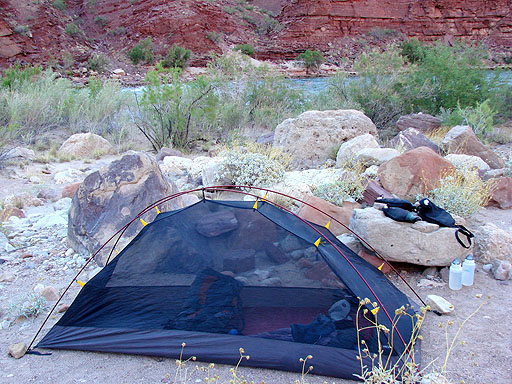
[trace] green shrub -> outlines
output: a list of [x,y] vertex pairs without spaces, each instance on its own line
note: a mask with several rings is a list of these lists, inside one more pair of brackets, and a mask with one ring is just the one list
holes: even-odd
[[219,43],[222,40],[223,34],[222,32],[218,32],[212,31],[207,34],[207,38],[213,42],[215,43]]
[[94,22],[99,25],[103,28],[108,24],[108,20],[103,16],[99,15],[94,18]]
[[191,51],[176,44],[173,44],[171,48],[169,48],[168,52],[165,58],[161,61],[161,65],[165,68],[179,68],[183,69],[186,65],[187,62],[191,56]]
[[413,38],[404,41],[400,43],[401,55],[403,56],[411,63],[420,63],[424,60],[425,56],[425,49],[418,39]]
[[348,163],[342,166],[344,170],[341,176],[334,182],[319,185],[313,192],[314,195],[341,207],[344,201],[360,201],[363,197],[363,193],[368,184],[368,180],[361,174],[364,172],[364,166],[358,163]]
[[273,33],[277,33],[283,30],[284,26],[271,16],[265,15],[265,16],[258,21],[257,20],[256,27],[256,31],[260,36],[267,35]]
[[431,199],[434,203],[452,214],[465,218],[472,216],[485,206],[491,197],[494,186],[493,181],[485,182],[479,178],[477,171],[464,170],[464,172],[458,171],[445,172],[440,179],[439,186],[426,191],[425,196]]
[[126,28],[122,26],[118,26],[120,27],[117,27],[108,31],[107,34],[112,36],[116,36],[121,35],[126,33]]
[[54,0],[52,4],[53,6],[54,7],[62,11],[66,10],[66,1],[64,0]]
[[371,29],[370,29],[367,34],[372,37],[378,40],[383,40],[391,38],[395,36],[396,35],[396,31],[392,29],[386,28],[375,27]]
[[31,34],[30,28],[26,25],[16,25],[13,29],[14,32],[21,35],[26,36],[30,36]]
[[478,136],[482,139],[487,136],[492,132],[494,125],[494,117],[497,113],[490,104],[490,100],[488,99],[481,103],[477,103],[475,107],[468,107],[461,109],[459,105],[457,109],[459,113],[463,118],[465,123],[471,127],[477,136]]
[[131,93],[121,92],[119,83],[107,81],[93,93],[90,89],[76,89],[70,80],[63,78],[58,78],[56,73],[48,70],[37,76],[31,77],[27,80],[22,81],[18,79],[11,83],[11,88],[0,88],[0,123],[0,136],[11,134],[25,142],[30,143],[36,138],[51,130],[58,128],[64,128],[72,132],[83,131],[90,131],[102,134],[114,133],[119,127],[121,113],[131,101]]
[[[181,72],[180,68],[165,69],[159,65],[156,71],[149,72],[146,77],[147,86],[144,90],[142,99],[138,106],[138,110],[134,117],[138,128],[148,140],[156,151],[165,146],[185,148],[200,135],[203,128],[207,128],[210,121],[214,121],[215,108],[217,104],[217,97],[214,93],[214,84],[204,77],[199,77],[195,80],[185,83],[179,79]],[[206,127],[201,124],[205,122]]]
[[312,69],[317,70],[320,66],[325,60],[321,52],[314,50],[313,51],[308,49],[303,53],[298,55],[295,60],[304,66],[308,70]]
[[108,61],[105,55],[100,54],[96,54],[89,58],[88,63],[88,68],[93,71],[95,71],[99,73],[103,73],[106,69],[106,67],[108,63]]
[[65,32],[73,37],[83,37],[84,35],[83,31],[81,30],[77,24],[73,23],[68,23],[65,28]]
[[39,75],[42,71],[42,67],[38,66],[34,67],[30,65],[26,65],[22,67],[20,63],[16,63],[13,67],[5,70],[1,79],[0,83],[1,87],[6,87],[12,90],[14,88],[23,86],[27,82],[32,81],[35,76]]
[[239,44],[235,46],[235,50],[239,51],[244,54],[250,56],[254,55],[255,51],[253,46],[250,44]]
[[143,40],[142,40],[137,44],[130,50],[128,52],[128,56],[131,61],[135,66],[141,62],[148,64],[152,63],[154,59],[153,46],[151,37],[149,37]]
[[35,293],[32,293],[27,295],[20,301],[16,303],[10,303],[8,309],[8,313],[15,318],[23,317],[27,319],[37,317],[48,309],[48,305],[46,299],[39,294]]

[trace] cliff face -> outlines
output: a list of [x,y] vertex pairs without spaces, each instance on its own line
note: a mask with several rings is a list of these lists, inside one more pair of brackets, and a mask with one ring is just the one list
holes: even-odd
[[509,48],[512,47],[512,0],[482,1],[478,0],[311,0],[294,0],[284,6],[278,18],[286,26],[279,38],[283,53],[287,52],[286,46],[295,51],[308,47],[326,50],[338,39],[363,35],[394,32],[425,41],[442,40],[449,42],[455,39],[484,40],[491,44]]
[[114,61],[126,61],[126,51],[143,38],[152,37],[157,55],[163,55],[174,42],[194,51],[194,64],[203,64],[211,52],[222,53],[230,44],[249,43],[255,46],[257,58],[270,59],[292,58],[307,49],[317,49],[329,54],[338,53],[340,57],[363,48],[359,42],[366,39],[373,43],[392,37],[414,37],[424,41],[443,40],[449,42],[456,39],[483,40],[494,49],[512,52],[512,0],[249,0],[245,1],[233,0],[187,0],[179,1],[155,0],[67,0],[65,9],[56,9],[54,0],[0,0],[0,65],[6,66],[17,60],[36,63],[61,62],[64,55],[80,63],[93,54],[102,53]]

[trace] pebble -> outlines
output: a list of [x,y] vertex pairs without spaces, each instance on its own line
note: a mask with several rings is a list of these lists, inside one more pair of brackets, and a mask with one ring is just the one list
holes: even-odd
[[497,260],[493,262],[493,274],[495,279],[498,280],[504,281],[510,279],[512,276],[512,266],[510,262],[501,260]]
[[44,288],[43,288],[40,293],[47,301],[56,301],[59,299],[60,295],[58,290],[54,287],[49,286]]
[[445,285],[447,283],[442,282],[438,282],[433,280],[425,279],[420,279],[417,285],[417,287],[424,288],[430,288],[441,287]]
[[74,250],[71,248],[70,248],[65,252],[65,256],[69,257],[70,256],[74,254]]
[[447,314],[452,312],[455,309],[453,305],[448,301],[442,297],[437,295],[427,295],[426,300],[427,304],[430,305],[431,309],[439,312],[443,314]]
[[493,265],[490,263],[488,264],[484,264],[482,267],[483,271],[488,272],[490,272],[492,268]]
[[12,282],[14,281],[16,277],[13,273],[9,272],[5,272],[1,274],[0,275],[0,282]]

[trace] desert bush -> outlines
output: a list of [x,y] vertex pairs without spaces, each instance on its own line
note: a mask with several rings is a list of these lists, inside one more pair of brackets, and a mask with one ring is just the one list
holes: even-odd
[[222,151],[220,154],[224,159],[221,164],[218,176],[222,178],[228,175],[230,176],[234,185],[264,187],[269,187],[277,183],[282,180],[286,170],[289,166],[291,159],[279,150],[270,146],[253,144],[247,144],[244,146],[239,146]]
[[108,20],[103,16],[99,15],[94,18],[94,23],[98,24],[99,25],[103,28],[108,24]]
[[84,37],[84,33],[83,32],[77,24],[73,23],[68,23],[65,28],[65,32],[71,36],[76,38],[77,37]]
[[13,67],[5,70],[1,79],[0,83],[1,87],[6,87],[12,90],[13,89],[21,86],[27,82],[32,81],[35,76],[39,75],[42,71],[42,67],[36,66],[26,65],[22,67],[20,63],[16,63]]
[[212,31],[207,34],[207,38],[211,41],[215,43],[219,43],[221,40],[223,36],[223,33],[221,32]]
[[389,39],[395,36],[397,32],[393,29],[387,28],[374,27],[367,32],[368,36],[372,37],[378,40],[382,40]]
[[401,42],[399,46],[401,50],[401,55],[407,59],[411,63],[420,63],[424,61],[425,55],[425,48],[422,43],[418,40],[414,38]]
[[105,55],[100,54],[96,54],[96,55],[91,56],[88,61],[88,68],[93,71],[95,71],[99,73],[103,73],[105,71],[108,64],[108,61]]
[[151,37],[149,37],[143,40],[142,40],[137,44],[130,50],[128,52],[128,56],[131,61],[135,66],[141,62],[148,64],[152,63],[154,59],[153,46]]
[[431,199],[434,203],[452,214],[465,218],[472,216],[485,206],[490,199],[494,188],[494,183],[491,181],[485,182],[480,179],[476,170],[465,170],[464,172],[458,171],[454,171],[444,172],[437,187],[429,189],[425,192],[424,197]]
[[267,35],[273,33],[277,33],[283,30],[284,26],[275,19],[272,17],[268,15],[264,15],[264,17],[257,21],[256,26],[256,31],[260,36]]
[[365,167],[359,163],[348,162],[342,166],[343,172],[339,178],[334,182],[319,185],[316,189],[313,190],[313,194],[318,197],[341,207],[344,201],[360,201],[363,197],[363,193],[368,184],[368,180],[363,174]]
[[254,55],[255,51],[253,46],[250,44],[239,44],[235,46],[235,50],[237,50],[246,55],[250,56]]
[[176,44],[173,44],[169,49],[165,58],[161,61],[161,65],[165,68],[179,68],[183,69],[186,65],[187,61],[191,58],[191,51]]
[[213,120],[217,98],[214,92],[214,84],[204,77],[199,77],[195,80],[187,83],[180,80],[181,69],[177,68],[168,69],[158,66],[156,71],[149,72],[146,77],[146,87],[143,93],[142,99],[138,105],[138,111],[133,116],[138,128],[149,141],[154,149],[158,151],[162,146],[168,146],[184,148],[192,141],[200,136],[204,127],[201,123]]
[[52,4],[53,6],[54,7],[62,11],[66,10],[67,5],[65,0],[54,0]]
[[13,29],[14,32],[21,35],[26,36],[31,36],[31,32],[29,27],[26,25],[16,25]]
[[32,318],[37,318],[41,314],[46,311],[48,307],[46,299],[39,294],[35,293],[32,293],[22,298],[21,302],[14,303],[10,303],[8,307],[8,313],[15,318],[23,317],[27,319]]
[[320,66],[325,60],[325,59],[320,51],[312,50],[307,49],[305,52],[298,55],[295,60],[302,65],[308,70],[317,70]]
[[457,109],[467,125],[471,126],[477,136],[478,136],[482,139],[487,136],[492,132],[494,125],[494,117],[497,113],[490,104],[490,100],[486,99],[483,103],[477,103],[475,107],[467,107],[463,109],[458,105]]
[[106,33],[109,35],[114,36],[118,36],[126,33],[126,28],[122,26],[120,26],[113,29],[111,29]]
[[99,86],[93,81],[89,88],[79,89],[75,88],[70,80],[62,78],[58,78],[56,73],[48,70],[35,77],[20,77],[10,82],[11,88],[0,89],[0,121],[5,122],[0,129],[2,135],[14,131],[16,137],[29,143],[33,141],[35,137],[56,128],[64,128],[72,132],[85,131],[91,131],[102,134],[106,132],[114,132],[117,128],[117,121],[123,109],[130,101],[130,93],[122,93],[119,84],[109,81]]

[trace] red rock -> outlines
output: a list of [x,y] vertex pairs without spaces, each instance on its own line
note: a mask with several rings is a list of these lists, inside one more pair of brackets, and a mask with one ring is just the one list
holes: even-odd
[[66,312],[69,308],[70,306],[66,304],[60,303],[57,307],[57,311],[58,313],[62,313]]
[[9,207],[0,211],[0,222],[4,222],[8,220],[11,216],[15,216],[19,218],[24,218],[25,216],[24,211],[21,209],[14,207]]
[[448,161],[427,147],[420,147],[409,151],[381,165],[378,171],[378,175],[383,187],[390,192],[396,194],[398,197],[406,199],[415,199],[417,195],[425,192],[425,189],[431,189],[437,187],[443,172],[455,170],[454,166]]
[[375,200],[379,197],[388,198],[393,198],[393,195],[382,187],[379,183],[373,180],[370,180],[367,187],[363,193],[363,202],[370,206],[374,204]]
[[504,168],[504,162],[497,154],[493,152],[491,148],[483,144],[474,133],[470,126],[455,126],[447,133],[441,144],[444,150],[449,153],[471,155],[480,157],[483,160],[493,169]]
[[401,116],[396,123],[398,128],[402,131],[409,128],[413,128],[421,132],[429,132],[435,130],[441,126],[441,120],[438,118],[428,114],[422,114],[412,114]]
[[490,206],[496,206],[502,209],[508,209],[512,208],[512,177],[500,177],[495,180],[495,188],[492,194],[492,196],[488,204]]
[[358,255],[378,269],[381,265],[382,266],[381,271],[385,274],[386,274],[392,271],[390,265],[378,257],[364,250],[361,250],[358,254]]
[[69,184],[64,187],[62,191],[61,196],[63,198],[71,198],[73,197],[80,186],[81,183],[80,182],[76,182],[76,183]]
[[[324,226],[327,224],[331,217],[335,218],[348,227],[353,209],[361,208],[359,203],[344,202],[342,207],[337,206],[320,198],[313,196],[309,196],[305,202],[325,212],[325,214],[305,204],[302,205],[298,214],[302,218],[316,224]],[[349,232],[351,232],[340,224],[333,220],[332,220],[329,227],[330,231],[336,236]]]

